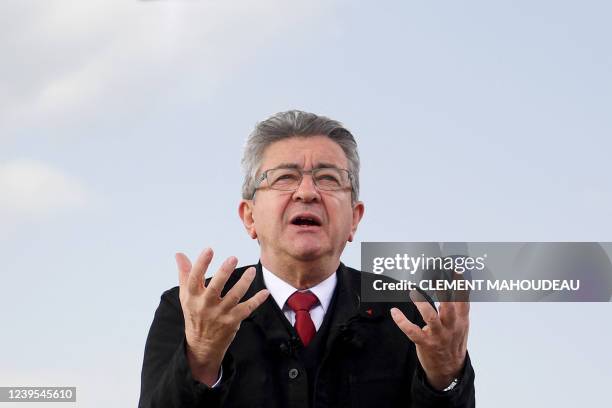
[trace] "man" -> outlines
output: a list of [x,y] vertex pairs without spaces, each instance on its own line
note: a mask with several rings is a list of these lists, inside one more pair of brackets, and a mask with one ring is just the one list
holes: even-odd
[[340,258],[346,243],[352,241],[364,212],[364,204],[359,201],[359,159],[355,139],[338,121],[299,111],[290,111],[277,114],[258,124],[248,139],[243,160],[245,178],[239,215],[249,236],[259,242],[260,262],[255,266],[237,268],[237,258],[228,258],[213,277],[204,283],[203,278],[213,256],[212,249],[203,250],[193,265],[184,254],[176,254],[180,285],[163,294],[147,339],[143,365],[139,407],[474,407],[474,374],[466,351],[469,303],[442,303],[438,313],[428,301],[366,304],[360,301],[361,280],[369,277],[342,264]]

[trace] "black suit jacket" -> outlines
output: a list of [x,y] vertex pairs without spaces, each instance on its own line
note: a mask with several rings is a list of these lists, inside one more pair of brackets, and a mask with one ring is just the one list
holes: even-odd
[[[468,355],[458,387],[446,393],[436,391],[426,383],[425,376],[416,356],[415,346],[394,323],[388,310],[395,305],[412,321],[424,325],[421,317],[413,303],[365,303],[360,301],[361,279],[374,279],[373,275],[361,272],[340,264],[333,308],[325,348],[314,384],[313,396],[309,394],[305,368],[297,357],[294,348],[299,346],[286,326],[274,300],[271,296],[242,323],[222,363],[223,374],[221,383],[215,389],[193,380],[186,356],[183,315],[178,295],[180,289],[176,287],[163,293],[146,341],[139,408],[243,407],[290,408],[309,408],[309,399],[314,407],[400,407],[404,408],[449,407],[475,407],[474,374]],[[256,276],[244,299],[247,299],[265,287],[260,264],[258,263]],[[224,293],[238,280],[247,267],[235,269],[226,286]]]

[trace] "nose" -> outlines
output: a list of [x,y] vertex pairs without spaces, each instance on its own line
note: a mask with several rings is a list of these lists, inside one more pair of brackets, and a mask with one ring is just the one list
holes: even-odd
[[320,193],[315,185],[311,174],[304,174],[300,184],[293,194],[293,199],[301,201],[308,202],[314,201],[320,199]]

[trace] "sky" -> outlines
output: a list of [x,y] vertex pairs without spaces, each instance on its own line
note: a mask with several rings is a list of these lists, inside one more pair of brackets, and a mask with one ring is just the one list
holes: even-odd
[[[77,386],[77,407],[137,406],[144,342],[162,291],[178,284],[173,254],[182,250],[192,257],[209,245],[216,252],[211,271],[232,254],[244,265],[257,262],[258,247],[246,234],[237,215],[242,179],[240,164],[243,144],[255,123],[280,110],[303,109],[341,120],[357,138],[362,162],[361,195],[366,211],[355,241],[346,248],[342,261],[359,268],[361,241],[612,241],[611,141],[612,127],[612,51],[608,1],[479,1],[453,2],[391,1],[359,4],[348,1],[89,0],[85,1],[3,0],[0,5],[0,272],[3,294],[0,298],[0,386]],[[478,405],[487,407],[600,405],[610,399],[607,390],[612,379],[610,303],[479,303],[472,306],[469,349],[475,369]]]

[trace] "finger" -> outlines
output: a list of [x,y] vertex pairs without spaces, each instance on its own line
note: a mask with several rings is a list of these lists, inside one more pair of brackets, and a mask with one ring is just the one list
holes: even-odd
[[177,264],[179,284],[181,288],[185,287],[192,265],[188,257],[184,254],[179,252],[175,254],[175,260]]
[[[453,290],[450,288],[446,289],[442,289],[434,291],[436,297],[439,302],[447,302],[452,301],[453,297]],[[436,279],[435,285],[443,285],[451,279],[447,274],[440,270],[439,274]],[[446,287],[445,285],[441,287]]]
[[417,289],[418,290],[413,290],[409,292],[409,295],[410,299],[413,303],[420,302],[428,302],[429,298],[428,297],[427,298],[428,294],[427,292],[423,292]]
[[[465,290],[459,290],[455,291],[454,298],[454,302],[469,303],[470,291],[466,284],[466,288]],[[465,274],[454,273],[453,279],[457,281],[466,281],[467,279],[465,275]],[[467,282],[460,282],[465,285]],[[469,311],[469,304],[468,306],[467,311]]]
[[222,302],[227,308],[231,308],[237,305],[245,294],[253,281],[256,272],[254,267],[251,267],[246,270],[238,281],[227,293],[223,298]]
[[189,274],[188,281],[188,289],[193,293],[198,293],[204,286],[203,278],[207,269],[211,262],[213,257],[213,252],[211,248],[206,248],[201,252],[191,270]]
[[441,302],[439,308],[439,317],[441,321],[444,326],[450,327],[454,326],[456,319],[456,313],[455,306],[454,302]]
[[[454,302],[455,309],[458,317],[466,318],[469,314],[470,305],[469,301],[470,293],[470,289],[464,290],[459,290],[455,292]],[[457,274],[453,275],[455,280],[467,280],[464,274]]]
[[422,343],[425,339],[425,334],[419,326],[411,322],[399,309],[395,308],[391,308],[390,310],[392,318],[396,324],[413,343],[418,344]]
[[410,294],[411,299],[417,308],[427,326],[433,331],[435,332],[439,331],[442,327],[438,314],[431,304],[427,301],[420,300],[422,297],[422,295],[416,291],[411,291]]
[[449,302],[453,300],[453,290],[451,289],[448,289],[444,290],[437,290],[435,291],[435,295],[438,301],[441,302]]
[[459,301],[453,302],[455,306],[456,312],[457,310],[457,315],[463,318],[467,318],[469,316],[470,306],[470,302],[466,300],[467,301]]
[[266,301],[270,293],[267,289],[262,289],[254,295],[249,299],[235,306],[232,312],[240,322],[246,318],[255,310],[262,304]]
[[232,256],[226,259],[222,264],[211,280],[209,282],[206,289],[207,289],[204,296],[210,300],[214,299],[217,300],[220,300],[223,289],[229,277],[234,270],[238,262],[237,258]]

